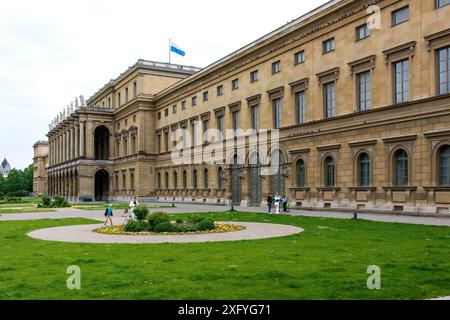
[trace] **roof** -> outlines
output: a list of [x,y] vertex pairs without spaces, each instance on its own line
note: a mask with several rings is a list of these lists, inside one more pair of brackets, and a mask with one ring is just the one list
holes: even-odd
[[8,169],[10,168],[10,164],[8,162],[6,158],[5,158],[1,164],[2,169]]
[[168,72],[173,73],[183,74],[188,76],[197,73],[203,69],[196,67],[177,64],[166,63],[140,59],[134,64],[116,78],[111,80],[106,84],[92,96],[87,100],[88,105],[91,102],[99,95],[107,89],[115,85],[133,72],[138,69],[144,69],[158,71],[164,71]]

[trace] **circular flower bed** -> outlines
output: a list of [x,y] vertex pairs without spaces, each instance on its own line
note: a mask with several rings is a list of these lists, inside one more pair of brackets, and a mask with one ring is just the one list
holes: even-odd
[[245,229],[245,227],[234,225],[215,223],[214,229],[206,231],[184,232],[166,232],[162,233],[145,231],[139,232],[126,232],[123,225],[118,226],[102,227],[93,231],[101,234],[114,235],[138,235],[142,236],[143,235],[147,236],[162,235],[187,235],[202,234],[221,233],[234,232],[241,231]]

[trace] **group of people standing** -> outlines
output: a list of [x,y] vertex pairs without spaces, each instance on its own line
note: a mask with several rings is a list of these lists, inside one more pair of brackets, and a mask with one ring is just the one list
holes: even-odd
[[274,206],[275,210],[274,214],[280,214],[282,209],[284,213],[288,213],[289,206],[287,197],[285,196],[281,197],[279,193],[277,192],[274,197],[272,193],[268,195],[267,202],[269,213],[269,214],[272,213],[272,209]]
[[[135,216],[134,211],[139,205],[139,203],[136,197],[132,197],[130,202],[129,205],[129,209],[125,209],[124,212],[123,219],[124,217],[124,225],[125,225],[131,220],[135,220]],[[113,221],[112,219],[114,215],[113,213],[112,204],[109,204],[107,209],[106,209],[104,214],[105,216],[105,227],[109,221],[112,227],[113,225]]]

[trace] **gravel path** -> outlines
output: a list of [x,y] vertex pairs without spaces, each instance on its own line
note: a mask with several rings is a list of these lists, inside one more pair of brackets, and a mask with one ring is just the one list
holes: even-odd
[[[74,243],[126,244],[150,244],[173,243],[193,243],[220,242],[263,239],[283,237],[295,234],[302,233],[304,230],[295,226],[258,223],[249,223],[238,222],[230,224],[236,224],[247,228],[241,231],[224,233],[218,233],[191,235],[167,235],[145,236],[111,235],[106,235],[93,232],[94,228],[95,229],[103,225],[92,225],[70,226],[37,230],[29,233],[28,236],[35,239],[50,241]],[[226,225],[231,223],[222,222]]]
[[[103,211],[86,211],[69,208],[67,209],[57,209],[57,212],[43,213],[4,214],[0,217],[0,221],[36,220],[47,219],[83,218],[98,220],[103,220]],[[450,217],[429,217],[407,216],[391,214],[358,214],[358,219],[383,222],[438,226],[450,226]],[[190,204],[177,204],[175,208],[152,209],[151,211],[162,211],[170,214],[174,214],[214,212],[221,212],[229,210],[229,207],[221,206],[213,206]],[[305,210],[291,210],[290,215],[297,216],[345,219],[352,219],[354,215],[350,213],[334,212],[307,211]],[[235,209],[242,212],[267,213],[265,208],[258,208],[236,207]],[[119,217],[123,215],[123,210],[115,210],[115,216]]]

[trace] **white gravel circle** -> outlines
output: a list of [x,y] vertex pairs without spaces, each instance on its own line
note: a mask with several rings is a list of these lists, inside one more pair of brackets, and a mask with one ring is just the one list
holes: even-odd
[[41,240],[57,242],[76,243],[116,244],[151,244],[174,243],[196,243],[253,240],[275,238],[287,236],[304,232],[304,230],[295,226],[275,224],[239,222],[218,222],[224,224],[232,224],[245,227],[247,229],[239,231],[224,233],[198,234],[192,235],[160,235],[150,236],[110,235],[100,234],[93,231],[93,230],[103,226],[102,224],[69,226],[37,230],[27,234],[30,238]]

